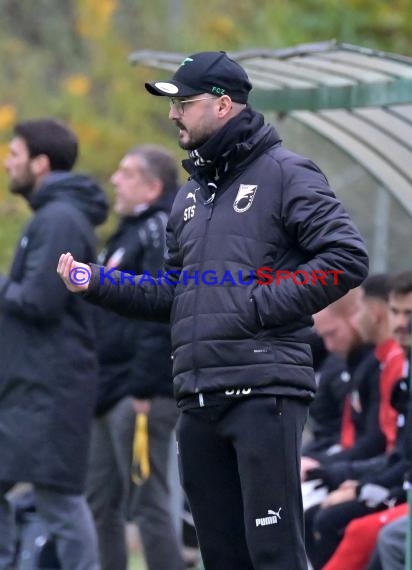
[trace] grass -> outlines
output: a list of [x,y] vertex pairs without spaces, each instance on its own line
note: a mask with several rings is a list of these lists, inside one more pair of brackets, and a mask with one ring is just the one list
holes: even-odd
[[146,570],[146,567],[142,557],[140,555],[136,554],[131,554],[129,558],[129,561],[128,570]]
[[[129,556],[129,561],[128,570],[147,570],[146,566],[143,559],[139,554],[131,553]],[[199,570],[204,570],[202,565],[201,567],[201,564],[198,569]]]

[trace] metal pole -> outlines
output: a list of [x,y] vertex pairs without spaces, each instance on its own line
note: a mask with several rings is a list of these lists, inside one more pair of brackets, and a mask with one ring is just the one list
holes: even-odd
[[381,186],[377,188],[374,216],[374,225],[372,257],[372,266],[370,270],[371,272],[376,273],[384,272],[387,270],[388,260],[389,235],[390,219],[390,212],[391,202],[389,192]]

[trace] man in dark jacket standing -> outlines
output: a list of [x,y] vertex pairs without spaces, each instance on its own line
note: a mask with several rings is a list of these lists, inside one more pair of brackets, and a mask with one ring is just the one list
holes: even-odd
[[306,569],[299,470],[302,430],[315,386],[310,346],[306,343],[314,314],[360,283],[367,275],[368,259],[363,240],[315,164],[283,148],[276,130],[246,104],[251,85],[243,68],[222,52],[201,52],[186,58],[170,80],[145,84],[151,94],[170,97],[170,118],[179,129],[179,145],[190,152],[183,164],[191,176],[176,197],[168,223],[166,269],[163,280],[146,281],[138,277],[127,285],[121,274],[106,276],[99,267],[92,267],[89,284],[74,284],[70,272],[87,269],[68,253],[60,258],[58,271],[72,291],[83,291],[86,298],[127,315],[172,320],[174,392],[182,411],[178,424],[178,451],[182,479],[193,515],[206,570]]
[[[170,338],[170,328],[167,324],[129,319],[97,307],[99,366],[100,364],[96,420],[93,427],[87,493],[98,533],[102,570],[127,570],[127,556],[125,533],[126,504],[129,500],[130,516],[138,522],[148,570],[183,570],[183,562],[175,528],[172,521],[168,478],[171,435],[176,423],[178,412],[172,391],[172,368]],[[162,269],[165,249],[165,230],[171,204],[177,190],[178,178],[176,161],[166,149],[151,144],[132,148],[122,159],[111,179],[115,189],[114,210],[121,217],[118,227],[98,259],[107,270],[115,268],[140,274],[147,270],[153,274]],[[139,484],[131,489],[132,459],[132,447],[136,424],[139,428],[135,438],[143,437],[147,442],[148,472],[132,473]]]
[[93,522],[83,493],[89,440],[97,381],[97,364],[94,329],[90,307],[80,299],[69,295],[52,268],[62,252],[70,248],[85,262],[95,259],[95,239],[93,227],[106,219],[107,205],[103,191],[88,177],[70,172],[76,160],[78,149],[78,139],[66,126],[52,119],[35,119],[16,124],[5,165],[10,181],[10,190],[25,197],[34,212],[20,239],[9,276],[2,278],[0,289],[0,502],[0,569],[5,570],[12,567],[14,543],[12,517],[5,495],[15,482],[30,482],[34,485],[36,506],[49,531],[55,538],[61,567],[66,570],[95,570],[99,569],[97,545]]

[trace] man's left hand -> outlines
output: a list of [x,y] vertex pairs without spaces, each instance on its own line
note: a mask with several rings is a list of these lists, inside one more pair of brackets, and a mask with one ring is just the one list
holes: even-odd
[[151,405],[150,400],[146,399],[141,399],[133,398],[132,401],[132,405],[134,410],[136,414],[142,413],[143,414],[149,414]]

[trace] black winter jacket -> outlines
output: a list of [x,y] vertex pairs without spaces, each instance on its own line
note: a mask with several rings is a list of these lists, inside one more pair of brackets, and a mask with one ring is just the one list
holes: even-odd
[[[97,307],[98,347],[100,369],[97,406],[96,410],[98,415],[103,414],[122,398],[129,395],[140,398],[150,398],[156,396],[172,396],[172,368],[170,334],[170,328],[167,324],[131,319],[116,314],[110,311]],[[137,215],[124,218],[97,260],[108,268],[115,267],[121,270],[133,272],[138,275],[146,271],[154,275],[162,269],[165,249],[165,232],[169,206],[164,198]]]
[[[351,404],[350,413],[355,432],[355,440],[353,446],[335,453],[310,453],[309,455],[317,459],[323,464],[335,464],[342,461],[350,461],[367,458],[372,458],[385,452],[386,441],[379,424],[380,390],[379,392],[380,365],[374,353],[374,347],[370,345],[361,345],[351,351],[347,359],[347,368],[350,375],[350,382],[348,394]],[[315,478],[320,474],[315,471],[311,473],[311,478]]]
[[60,254],[69,251],[79,259],[88,262],[95,259],[95,239],[93,227],[106,219],[107,205],[103,191],[86,176],[69,173],[52,172],[29,200],[34,213],[19,241],[9,277],[5,280],[0,295],[0,481],[24,481],[44,485],[72,493],[82,493],[86,469],[89,437],[95,402],[97,381],[97,361],[92,308],[79,297],[69,293],[55,271]]
[[[170,271],[161,284],[147,282],[121,285],[119,275],[117,286],[101,280],[99,267],[93,267],[87,298],[130,316],[171,320],[172,332],[174,389],[177,400],[195,394],[245,387],[253,389],[271,388],[275,393],[309,397],[315,389],[311,350],[306,341],[313,314],[361,283],[367,274],[368,258],[363,241],[347,214],[330,189],[324,175],[312,162],[281,147],[280,140],[272,125],[264,125],[251,134],[240,133],[231,167],[216,181],[216,192],[211,195],[208,185],[194,168],[191,178],[180,190],[174,203],[167,230],[166,270]],[[311,281],[302,287],[291,279],[260,286],[258,269],[263,265],[273,270],[307,271]],[[312,281],[313,270],[341,270],[338,281],[334,286],[330,274],[326,285]],[[238,285],[240,270],[248,283],[251,271],[251,284]],[[204,282],[215,275],[218,285],[209,285]],[[226,277],[229,270],[236,282]]]
[[346,395],[350,387],[350,375],[347,369],[347,364],[345,360],[337,355],[333,354],[329,354],[319,367],[316,373],[318,383],[316,395],[309,409],[311,428],[313,435],[313,439],[306,444],[302,450],[302,456],[323,452],[334,445],[339,444],[342,418],[343,406]]

